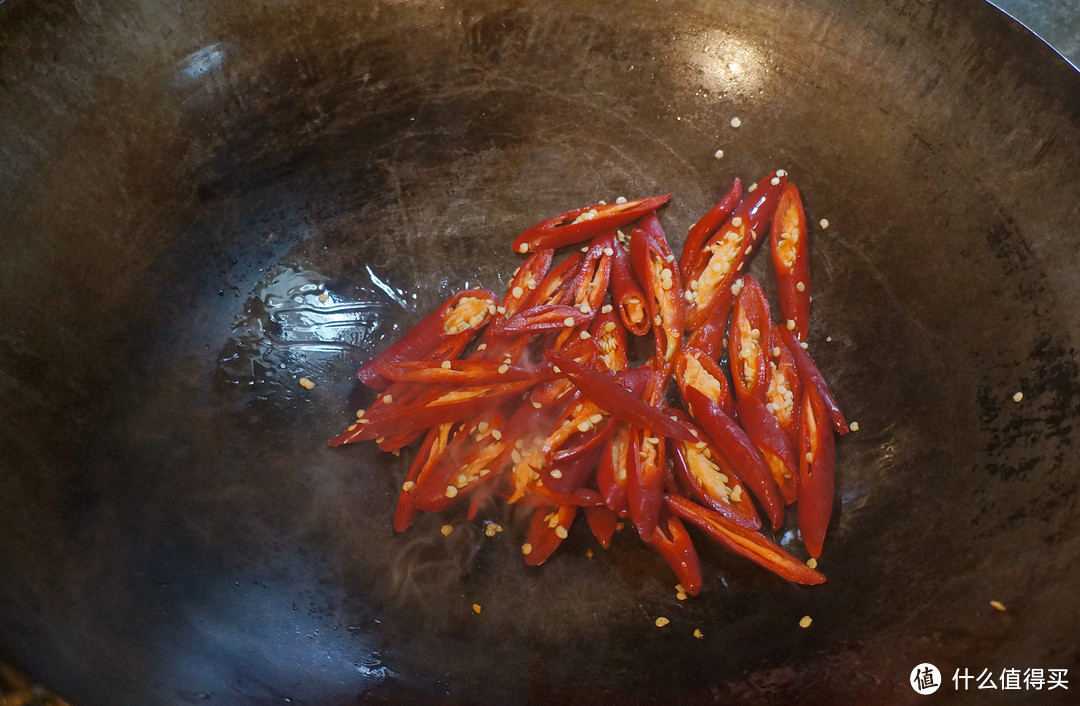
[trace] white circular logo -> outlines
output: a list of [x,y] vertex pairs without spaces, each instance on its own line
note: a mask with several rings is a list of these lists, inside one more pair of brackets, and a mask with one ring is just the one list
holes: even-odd
[[941,675],[938,669],[933,664],[927,663],[921,663],[914,668],[911,672],[909,682],[915,692],[921,695],[926,695],[931,694],[937,691],[941,685]]

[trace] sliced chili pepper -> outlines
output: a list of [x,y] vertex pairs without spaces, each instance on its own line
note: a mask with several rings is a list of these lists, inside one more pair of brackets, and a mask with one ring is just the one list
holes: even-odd
[[469,495],[469,506],[466,517],[470,521],[475,519],[480,510],[485,504],[494,491],[495,486],[494,482],[487,482],[475,487],[473,491]]
[[686,489],[697,499],[739,525],[754,530],[760,529],[761,523],[749,494],[736,474],[717,449],[707,439],[703,431],[698,442],[673,442],[676,475]]
[[[412,383],[388,381],[392,382],[359,417],[368,419],[386,414],[388,406],[395,405],[399,408],[423,394],[429,386]],[[443,341],[425,355],[422,360],[456,360],[467,345],[471,336],[471,332],[462,332]],[[380,449],[388,451],[403,447],[419,436],[417,432],[388,436],[386,442],[379,445]],[[348,431],[354,431],[356,426],[361,423],[358,419]]]
[[594,491],[584,488],[580,488],[572,493],[555,493],[541,484],[532,487],[519,503],[523,507],[533,508],[544,506],[592,507],[603,505],[602,498]]
[[585,400],[569,408],[545,439],[542,448],[544,452],[545,464],[544,485],[556,492],[572,492],[582,486],[592,475],[607,438],[613,430],[606,414],[590,401]]
[[770,238],[773,266],[777,276],[779,309],[786,326],[800,342],[806,340],[808,328],[810,300],[810,280],[806,217],[797,186],[788,182],[781,191],[773,219]]
[[580,308],[584,305],[592,309],[599,309],[608,289],[614,252],[617,242],[614,231],[609,231],[594,238],[588,247],[572,283],[573,305]]
[[568,535],[569,529],[576,514],[577,507],[572,505],[564,505],[553,507],[539,507],[534,513],[528,534],[526,543],[522,547],[522,551],[525,556],[525,564],[536,567],[546,561]]
[[681,496],[669,494],[665,496],[667,507],[678,516],[698,526],[724,546],[791,582],[807,585],[815,585],[825,582],[825,576],[805,564],[760,534],[735,525],[722,516]]
[[513,251],[523,253],[539,249],[556,248],[587,240],[606,231],[615,229],[639,219],[644,214],[655,210],[666,203],[672,195],[668,194],[614,204],[600,204],[579,208],[540,222],[520,234],[512,243]]
[[674,363],[674,372],[675,380],[692,415],[697,417],[698,415],[686,394],[687,389],[692,387],[717,404],[724,413],[732,417],[735,413],[735,407],[726,376],[716,361],[706,353],[694,348],[686,348],[679,352]]
[[475,417],[506,399],[524,392],[535,383],[531,379],[500,384],[450,388],[432,385],[427,393],[403,406],[372,418],[370,410],[347,430],[330,442],[331,447],[358,441],[374,439],[390,434],[402,434],[448,422]]
[[[666,471],[666,437],[657,433],[654,426],[631,425],[627,493],[630,516],[643,540],[647,542],[653,537],[663,504],[662,498]],[[665,365],[661,365],[646,380],[641,399],[651,409],[658,410],[664,394],[668,373]],[[681,422],[676,422],[691,436],[691,430]],[[671,417],[660,413],[671,422],[675,422]]]
[[776,324],[771,323],[771,345],[770,374],[768,388],[766,393],[767,407],[792,442],[793,447],[797,447],[799,442],[798,431],[802,397],[802,387],[796,368],[793,355],[778,330]]
[[798,463],[796,459],[796,448],[792,446],[789,436],[781,429],[777,420],[769,411],[764,403],[756,397],[742,397],[736,403],[737,419],[749,438],[762,453],[786,505],[796,502],[798,490]]
[[413,494],[414,503],[418,509],[433,512],[442,511],[457,503],[466,495],[494,479],[502,470],[505,445],[492,431],[503,425],[504,421],[500,414],[485,415],[479,422],[463,427],[444,448],[430,467],[417,479]]
[[[507,421],[503,437],[507,444],[507,453],[513,464],[511,477],[513,486],[506,502],[511,504],[519,502],[529,490],[533,488],[540,479],[539,471],[546,465],[544,443],[546,436],[553,427],[580,398],[581,392],[566,378],[558,378],[532,387],[524,402]],[[578,356],[579,361],[589,361],[599,355],[591,341],[582,341],[580,345],[568,348],[566,352]]]
[[606,370],[600,370],[580,364],[557,351],[546,351],[544,355],[559,368],[561,374],[570,380],[590,399],[600,407],[616,417],[673,438],[687,440],[693,439],[685,426],[673,420],[661,410],[645,403],[616,382],[615,375]]
[[768,345],[771,332],[771,319],[767,301],[760,285],[754,277],[747,275],[742,278],[742,287],[735,299],[729,334],[729,360],[736,400],[752,396],[764,400],[768,386],[769,369],[768,365],[769,355]]
[[769,225],[781,189],[787,178],[778,171],[758,182],[756,189],[741,202],[731,217],[707,242],[691,262],[686,287],[690,294],[685,316],[687,328],[694,329],[705,322],[719,297],[741,276],[746,262]]
[[734,296],[729,288],[716,299],[711,313],[704,323],[692,330],[685,342],[684,347],[701,350],[714,360],[718,360],[727,354],[726,349],[726,340],[728,324],[734,301]]
[[695,596],[699,594],[703,583],[700,560],[690,537],[681,521],[669,512],[665,512],[649,542],[667,562],[674,572],[684,590],[688,595]]
[[689,281],[691,264],[694,258],[712,235],[727,221],[742,198],[742,191],[741,180],[736,178],[729,190],[698,222],[691,226],[679,260],[679,269],[684,281]]
[[473,335],[482,328],[495,311],[499,300],[490,290],[465,290],[457,293],[411,328],[395,343],[360,366],[356,374],[358,378],[368,386],[377,389],[385,389],[391,382],[375,373],[375,364],[419,359],[449,337],[466,332]]
[[414,500],[415,489],[419,478],[424,470],[430,468],[440,457],[448,442],[449,435],[452,424],[448,423],[428,430],[417,454],[414,458],[400,491],[393,521],[393,527],[396,532],[404,532],[419,513]]
[[814,387],[805,387],[805,398],[802,409],[799,469],[801,483],[799,489],[797,510],[798,522],[804,545],[811,556],[816,558],[820,556],[831,515],[833,503],[835,448],[832,431],[828,426],[828,415],[826,407]]
[[695,419],[724,459],[734,470],[764,509],[774,530],[781,526],[783,518],[783,506],[777,486],[766,461],[761,453],[734,419],[722,411],[719,405],[691,386],[684,391],[687,401],[695,411]]
[[630,238],[630,257],[634,272],[645,291],[646,310],[652,321],[657,353],[669,361],[682,344],[684,303],[681,278],[674,263],[674,258],[655,214],[649,214],[642,218],[642,227],[633,229]]
[[[497,333],[508,319],[512,317],[521,309],[533,305],[540,282],[544,282],[553,262],[554,250],[538,250],[530,255],[515,272],[499,305],[491,323],[484,331],[480,340],[485,349],[496,344]],[[486,358],[497,357],[491,354],[480,356]]]
[[849,430],[848,424],[833,395],[822,373],[806,349],[795,339],[793,334],[782,327],[777,327],[794,359],[796,368],[803,387],[813,387],[819,395],[834,429],[841,435],[846,434]]
[[596,314],[591,311],[585,312],[574,306],[563,304],[542,304],[520,311],[503,325],[501,333],[515,335],[548,331],[555,331],[588,324]]
[[473,385],[526,380],[538,381],[553,376],[551,364],[528,368],[516,364],[512,365],[495,360],[456,360],[448,359],[443,361],[432,361],[428,360],[381,363],[376,366],[376,371],[385,378],[394,381]]
[[538,304],[570,304],[572,297],[574,278],[581,268],[584,257],[583,253],[578,252],[572,254],[553,267],[536,288],[527,305],[534,306]]
[[627,497],[628,470],[630,466],[630,437],[631,429],[629,423],[613,420],[613,432],[606,442],[597,467],[597,485],[603,497],[606,506],[619,516],[624,517],[630,513]]
[[591,336],[600,352],[600,359],[608,369],[615,372],[625,370],[629,365],[626,331],[619,318],[610,305],[604,305],[600,312],[593,321],[590,328]]
[[608,549],[617,527],[618,515],[608,507],[604,505],[583,507],[586,520],[592,532],[603,548]]
[[635,335],[642,336],[649,332],[653,321],[646,311],[646,296],[632,269],[629,255],[621,243],[617,243],[613,259],[610,286],[614,302],[623,323],[628,330]]

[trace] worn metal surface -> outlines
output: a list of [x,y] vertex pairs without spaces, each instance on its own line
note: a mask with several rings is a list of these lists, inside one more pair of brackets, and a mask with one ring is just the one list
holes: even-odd
[[[710,701],[906,702],[910,668],[926,660],[941,667],[1079,667],[1077,468],[1080,310],[1075,224],[1080,221],[1080,77],[1046,47],[983,3],[630,3],[616,12],[593,3],[284,3],[203,6],[0,4],[0,392],[0,650],[75,704],[446,702],[460,703]],[[505,244],[531,222],[596,198],[675,192],[662,217],[675,242],[737,175],[750,180],[777,166],[791,171],[812,216],[833,225],[815,233],[813,351],[860,431],[839,443],[837,514],[821,567],[829,583],[797,589],[704,545],[707,590],[696,601],[676,602],[666,566],[628,534],[589,561],[584,528],[539,571],[521,564],[519,518],[490,510],[509,530],[492,540],[454,513],[394,535],[389,522],[405,460],[324,445],[367,399],[350,377],[358,362],[465,283],[500,287],[518,261]],[[318,382],[310,393],[295,385],[301,375]]]
[[1080,6],[1069,0],[993,0],[993,4],[1024,25],[1041,38],[1075,67],[1080,68]]

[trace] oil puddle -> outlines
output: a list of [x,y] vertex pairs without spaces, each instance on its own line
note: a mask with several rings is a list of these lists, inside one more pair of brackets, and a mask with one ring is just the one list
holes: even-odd
[[303,377],[315,380],[337,374],[342,366],[353,367],[367,356],[377,342],[381,323],[392,308],[406,306],[405,295],[386,284],[369,270],[366,285],[349,288],[348,294],[334,291],[325,275],[297,265],[280,265],[267,273],[267,278],[257,286],[233,324],[232,334],[220,351],[215,378],[215,390],[242,389],[261,398],[281,394],[291,396],[302,390],[296,382]]

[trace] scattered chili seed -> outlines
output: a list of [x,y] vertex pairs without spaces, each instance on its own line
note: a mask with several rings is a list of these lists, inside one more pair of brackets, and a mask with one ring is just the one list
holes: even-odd
[[1018,391],[1012,396],[1013,401],[1018,403],[1022,401],[1023,399],[1023,392]]
[[810,627],[813,621],[809,614],[801,618],[799,622],[799,626],[804,629]]
[[475,614],[480,614],[482,610],[482,607],[478,604],[474,603],[473,605],[472,603],[472,609]]
[[999,601],[995,600],[990,600],[990,604],[995,610],[1003,612],[1006,611],[1006,606]]
[[663,628],[671,622],[668,618],[662,616],[655,619],[655,623],[656,627]]
[[306,377],[301,377],[298,382],[300,386],[308,390],[314,389],[315,384],[310,378]]
[[449,536],[453,531],[453,526],[449,524],[444,524],[440,530],[443,536]]

